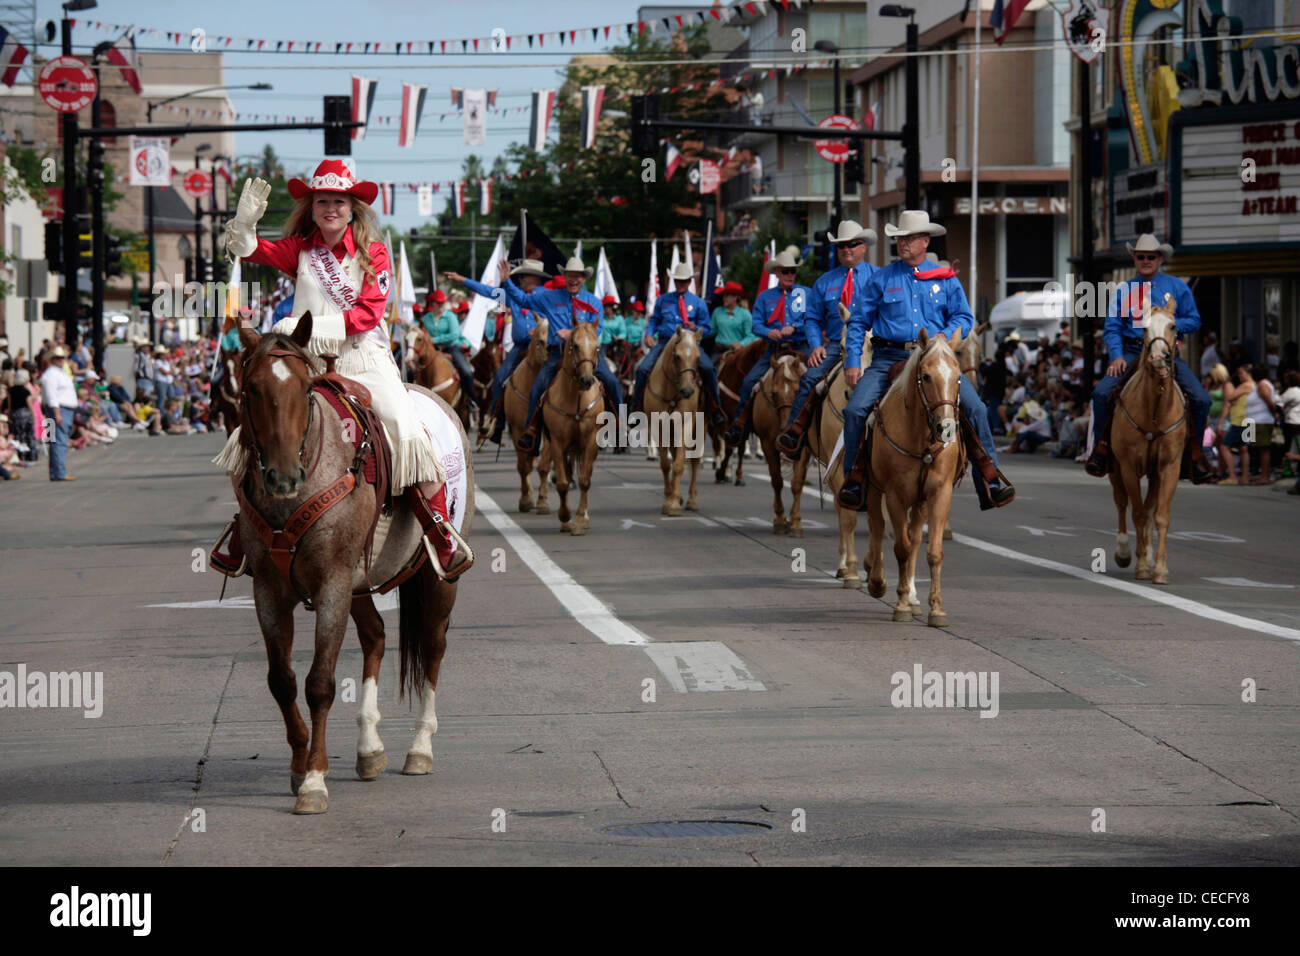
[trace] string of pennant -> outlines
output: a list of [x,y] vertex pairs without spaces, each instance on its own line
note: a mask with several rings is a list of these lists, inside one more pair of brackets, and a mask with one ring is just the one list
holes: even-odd
[[[241,37],[212,34],[203,36],[205,44],[222,50],[338,55],[349,54],[437,55],[511,51],[517,48],[544,49],[546,44],[574,46],[589,35],[592,42],[650,34],[706,24],[712,20],[724,24],[746,13],[758,17],[779,6],[784,11],[833,0],[743,0],[732,4],[662,17],[565,30],[509,34],[500,29],[493,36],[447,39],[381,41],[345,41],[293,40]],[[199,36],[195,31],[172,31],[92,20],[80,20],[83,26],[110,32],[131,31],[133,38],[145,37],[159,39],[176,46],[190,46]]]

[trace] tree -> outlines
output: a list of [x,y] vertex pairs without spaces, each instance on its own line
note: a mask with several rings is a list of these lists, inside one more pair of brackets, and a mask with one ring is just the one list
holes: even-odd
[[[781,205],[774,202],[754,235],[750,246],[734,255],[724,270],[724,279],[739,282],[744,289],[746,296],[752,296],[758,287],[762,273],[764,251],[775,238],[778,253],[791,245],[803,247],[802,237],[784,232]],[[809,258],[800,265],[796,279],[797,283],[810,287],[822,273]]]

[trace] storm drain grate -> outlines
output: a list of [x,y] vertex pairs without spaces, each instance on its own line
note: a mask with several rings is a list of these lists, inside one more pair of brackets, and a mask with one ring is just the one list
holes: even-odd
[[631,837],[681,837],[704,836],[728,836],[760,830],[771,830],[772,825],[760,822],[735,820],[682,820],[678,821],[659,821],[639,823],[613,824],[598,828],[598,832]]

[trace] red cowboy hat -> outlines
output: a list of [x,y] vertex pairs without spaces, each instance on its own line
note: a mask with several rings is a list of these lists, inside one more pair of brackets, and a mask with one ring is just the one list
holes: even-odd
[[358,181],[342,160],[323,160],[309,181],[293,178],[288,183],[288,190],[293,198],[299,200],[311,192],[318,191],[345,193],[354,196],[368,205],[373,203],[378,194],[378,184],[370,181]]
[[415,303],[412,307],[413,313],[423,313],[425,310],[425,306],[420,303]]
[[427,295],[427,301],[438,303],[442,303],[447,301],[447,296],[441,289],[437,289]]
[[738,296],[743,295],[744,291],[743,287],[739,283],[732,281],[727,281],[721,289],[721,293],[725,295],[729,294],[733,294]]
[[546,288],[557,289],[564,289],[566,286],[566,282],[563,274],[556,276],[544,285]]
[[463,313],[469,311],[470,307],[467,301],[462,300],[453,307],[453,311],[456,313]]
[[645,307],[643,303],[639,301],[632,303],[632,307],[634,311],[643,313],[645,311]]
[[618,304],[618,300],[612,295],[606,295],[602,300],[602,306],[608,306]]

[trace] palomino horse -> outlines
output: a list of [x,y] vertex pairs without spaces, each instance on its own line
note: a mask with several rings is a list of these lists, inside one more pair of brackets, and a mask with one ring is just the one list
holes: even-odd
[[[241,403],[241,440],[249,464],[231,480],[241,501],[240,534],[252,573],[255,603],[269,661],[268,685],[283,715],[291,751],[291,789],[297,796],[294,813],[320,813],[328,809],[326,725],[335,692],[334,672],[350,615],[355,623],[364,655],[356,771],[362,780],[376,779],[388,763],[378,732],[377,681],[385,645],[384,624],[371,599],[368,581],[387,582],[412,565],[425,547],[422,532],[403,495],[395,501],[392,518],[379,518],[368,573],[363,559],[368,533],[378,511],[374,485],[359,480],[347,491],[357,451],[329,401],[310,387],[317,368],[304,348],[312,333],[312,315],[305,313],[290,336],[239,331],[244,350]],[[435,693],[457,586],[440,581],[428,560],[400,584],[400,693],[421,697],[421,712],[403,773],[427,774],[433,767],[431,739],[437,728]],[[306,599],[315,613],[315,651],[304,690],[311,717],[310,735],[296,705],[297,682],[291,663],[294,608]],[[467,490],[461,532],[467,535],[473,515],[473,471],[463,430]],[[321,492],[336,499],[302,528],[300,507],[321,502]],[[282,548],[290,531],[276,532],[269,545],[258,531],[296,527],[302,539],[287,552]],[[438,398],[424,391],[427,397],[452,413]]]
[[[522,435],[525,430],[530,391],[547,358],[548,321],[542,317],[530,334],[529,347],[526,355],[506,381],[503,396],[503,411],[512,437]],[[534,508],[530,477],[538,459],[537,455],[516,449],[517,467],[521,485],[519,508],[520,512],[528,512]],[[538,514],[548,514],[546,481],[542,480],[538,488],[536,510]],[[544,438],[539,452],[544,457],[549,455],[548,444]]]
[[920,610],[915,588],[915,565],[920,548],[922,527],[928,515],[930,526],[927,551],[931,580],[928,625],[946,627],[949,618],[942,605],[940,575],[943,558],[941,529],[947,524],[953,487],[967,467],[958,422],[960,366],[952,348],[960,345],[960,330],[951,343],[941,334],[932,337],[922,328],[916,348],[876,409],[869,463],[868,519],[870,531],[868,592],[874,597],[883,597],[886,588],[883,569],[884,506],[888,509],[895,536],[894,553],[899,565],[898,601],[893,612],[893,621],[910,621]]
[[[728,422],[734,421],[739,409],[739,390],[745,377],[757,361],[768,344],[768,340],[760,339],[744,347],[734,346],[722,355],[716,364],[716,369],[723,412]],[[736,459],[735,486],[744,486],[743,472],[744,446],[733,447],[724,441],[725,426],[720,428],[710,424],[710,435],[712,439],[715,466],[715,483],[727,484],[731,457],[734,452]]]
[[[1131,507],[1139,559],[1134,577],[1165,585],[1171,582],[1167,566],[1167,542],[1171,505],[1179,478],[1188,425],[1184,398],[1172,376],[1176,331],[1172,296],[1166,296],[1165,304],[1146,308],[1143,349],[1135,370],[1117,396],[1111,448],[1116,463],[1110,477],[1119,518],[1115,558],[1120,567],[1128,567],[1132,558],[1126,524],[1126,510]],[[1145,475],[1148,485],[1145,503],[1142,498],[1141,480]]]
[[983,356],[982,348],[979,339],[991,326],[990,322],[986,321],[975,327],[973,332],[961,339],[960,343],[954,351],[958,359],[962,373],[978,391],[980,385],[978,377],[978,372]]
[[[651,423],[650,431],[658,437],[660,464],[664,481],[664,498],[662,514],[679,517],[683,511],[681,481],[689,448],[703,441],[703,424],[696,433],[698,413],[703,397],[699,368],[699,333],[680,328],[668,342],[647,379],[643,401],[644,411]],[[690,472],[689,493],[684,505],[686,510],[698,511],[697,484],[700,458],[690,455]],[[654,427],[655,421],[667,423],[661,430]]]
[[415,383],[437,394],[452,407],[464,428],[469,428],[469,396],[464,394],[460,386],[460,377],[451,359],[436,346],[426,330],[422,328],[410,331],[407,341],[409,361],[415,369]]
[[[579,535],[585,534],[589,526],[588,495],[598,448],[597,417],[603,409],[603,391],[595,374],[596,362],[600,360],[598,330],[593,322],[577,322],[565,344],[562,363],[543,400],[543,419],[550,441],[550,458],[555,467],[561,531]],[[566,495],[575,472],[580,492],[577,512],[571,516]],[[539,474],[544,488],[549,465],[544,455],[539,464]]]
[[798,460],[793,464],[791,478],[792,503],[788,519],[785,514],[782,498],[783,483],[781,458],[775,440],[784,429],[806,367],[799,355],[789,352],[776,354],[769,370],[759,381],[753,397],[753,429],[760,442],[768,467],[774,495],[773,533],[802,537],[801,496],[809,459],[808,449],[804,448]]

